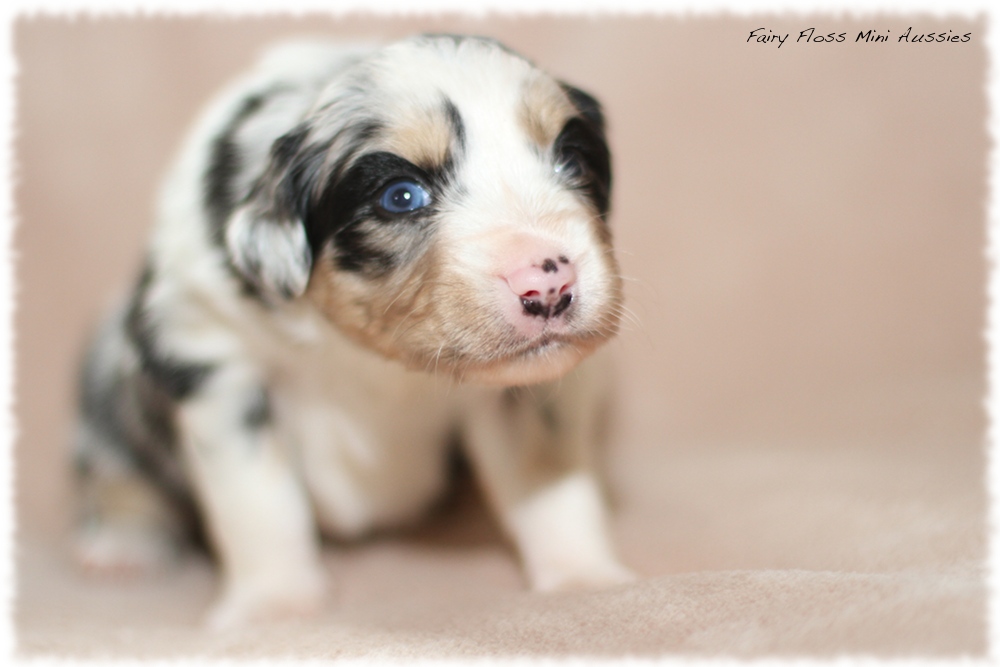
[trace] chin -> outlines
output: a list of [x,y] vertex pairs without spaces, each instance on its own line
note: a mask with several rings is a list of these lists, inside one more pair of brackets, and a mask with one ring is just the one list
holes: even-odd
[[531,348],[502,361],[478,365],[472,365],[459,369],[456,374],[461,382],[491,386],[521,386],[538,384],[558,380],[569,372],[596,349],[596,345],[584,345],[559,341],[552,341]]

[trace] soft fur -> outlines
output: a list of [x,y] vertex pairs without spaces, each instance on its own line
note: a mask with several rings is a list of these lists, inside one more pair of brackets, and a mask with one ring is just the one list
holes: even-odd
[[209,620],[221,626],[273,614],[310,610],[320,603],[324,587],[318,545],[320,533],[348,537],[418,518],[446,487],[449,443],[460,441],[500,520],[518,548],[531,584],[539,589],[610,584],[630,577],[613,555],[593,462],[608,384],[598,356],[577,365],[617,332],[622,292],[607,225],[611,174],[601,109],[591,96],[555,80],[493,40],[429,35],[371,51],[300,43],[274,50],[212,105],[197,125],[165,185],[145,268],[129,303],[109,320],[93,343],[83,374],[81,419],[76,443],[84,505],[79,544],[82,562],[94,568],[133,568],[156,562],[202,525],[222,568],[225,586]]

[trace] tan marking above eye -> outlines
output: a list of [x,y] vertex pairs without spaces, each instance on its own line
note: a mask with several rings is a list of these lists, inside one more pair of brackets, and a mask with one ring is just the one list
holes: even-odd
[[424,168],[431,168],[439,166],[447,160],[453,139],[450,123],[441,109],[412,109],[397,122],[391,124],[386,133],[384,148]]
[[527,135],[540,147],[548,147],[557,137],[567,119],[577,112],[571,102],[556,82],[545,76],[536,76],[524,84],[523,101],[519,119]]

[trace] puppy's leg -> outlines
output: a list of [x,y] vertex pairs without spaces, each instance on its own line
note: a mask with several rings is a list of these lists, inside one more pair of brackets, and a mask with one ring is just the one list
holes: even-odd
[[292,453],[282,446],[270,420],[268,399],[254,371],[235,364],[216,369],[196,395],[179,404],[178,419],[182,441],[209,532],[222,567],[223,593],[208,618],[210,626],[221,628],[268,616],[315,612],[321,605],[325,589],[314,522],[305,493],[290,460]]
[[590,392],[566,385],[512,388],[492,400],[483,395],[469,415],[465,431],[466,444],[490,500],[520,552],[531,586],[538,590],[603,587],[629,581],[635,578],[617,559],[610,539],[607,514],[594,465],[594,440],[600,420]]
[[79,485],[81,505],[81,514],[75,537],[75,556],[80,565],[90,573],[112,575],[132,575],[151,570],[172,562],[184,537],[184,523],[159,490],[127,464],[108,457],[95,461],[95,455],[81,462]]
[[129,342],[124,339],[121,312],[109,319],[89,349],[80,378],[80,415],[73,442],[80,513],[75,537],[76,559],[89,572],[119,575],[139,573],[169,563],[184,544],[197,534],[196,511],[176,448],[170,416],[172,408],[169,398],[138,370]]

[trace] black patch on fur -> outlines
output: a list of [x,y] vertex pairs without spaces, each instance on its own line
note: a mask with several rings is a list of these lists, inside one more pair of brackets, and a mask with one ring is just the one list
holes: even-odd
[[589,94],[566,84],[560,84],[580,114],[569,119],[554,142],[555,157],[563,167],[561,173],[575,187],[582,191],[594,204],[602,218],[606,218],[609,209],[612,175],[610,154],[606,140],[604,119],[600,104]]
[[283,169],[289,166],[302,149],[309,134],[309,128],[307,124],[300,124],[274,141],[270,150],[270,156],[273,164],[278,167]]
[[[164,388],[143,371],[127,372],[118,365],[110,368],[99,364],[95,351],[101,341],[97,341],[83,363],[78,396],[80,417],[87,430],[80,432],[75,461],[78,475],[85,482],[102,474],[103,467],[92,463],[92,457],[101,458],[100,448],[110,448],[138,475],[147,480],[176,514],[188,538],[201,545],[207,544],[196,503],[179,454],[175,421],[176,404]],[[92,483],[100,485],[101,481],[95,478]],[[89,510],[101,513],[98,507]]]
[[266,389],[262,388],[253,393],[244,413],[243,422],[247,429],[252,430],[258,430],[268,424],[269,424],[272,418],[272,409],[269,395]]
[[[93,380],[93,372],[86,369],[84,375],[84,385],[81,395],[81,413],[91,433],[120,454],[137,473],[150,482],[179,514],[181,519],[196,536],[200,532],[199,513],[179,456],[174,421],[174,404],[168,395],[143,374],[116,377],[110,384],[98,387]],[[90,464],[85,450],[78,454],[78,471],[83,477],[99,474]]]
[[[308,123],[303,123],[276,140],[272,147],[269,167],[258,186],[254,196],[273,197],[274,200],[261,203],[264,214],[276,220],[296,221],[304,219],[323,175],[327,157],[334,139],[312,143],[307,142],[310,129]],[[365,136],[376,131],[375,127],[361,128],[358,132]],[[270,185],[271,179],[276,179],[276,185]]]
[[556,158],[562,166],[561,174],[568,180],[571,185],[584,193],[593,203],[599,214],[603,217],[608,213],[610,201],[611,174],[610,167],[610,155],[602,136],[594,131],[593,127],[581,117],[573,117],[566,123],[555,142]]
[[228,219],[241,202],[235,189],[236,179],[246,167],[236,136],[243,124],[261,109],[270,98],[285,89],[277,86],[269,90],[247,97],[225,127],[211,144],[208,166],[204,176],[204,187],[203,204],[208,214],[211,241],[224,252],[228,270],[239,280],[242,293],[260,300],[261,295],[256,285],[251,281],[234,265],[225,245],[225,231]]
[[157,349],[156,336],[145,309],[145,296],[152,279],[152,270],[147,266],[143,272],[128,311],[125,324],[127,334],[138,352],[142,371],[172,399],[178,401],[185,399],[194,393],[214,370],[210,364],[186,362],[163,353]]
[[455,138],[455,144],[460,151],[464,151],[466,146],[466,136],[464,123],[458,109],[450,99],[445,98],[444,104],[445,114],[448,120],[452,133]]
[[238,203],[234,189],[234,181],[244,167],[239,145],[236,140],[236,135],[244,123],[259,110],[275,91],[271,91],[247,97],[226,126],[212,143],[208,167],[204,176],[204,205],[209,214],[212,227],[212,238],[220,246],[224,244],[224,232],[226,223]]
[[[271,148],[269,164],[264,174],[254,187],[250,198],[255,201],[259,214],[286,224],[301,222],[305,225],[312,255],[315,259],[323,245],[338,226],[329,216],[331,205],[331,185],[341,180],[345,165],[382,130],[382,123],[371,119],[346,126],[331,138],[309,143],[310,121],[305,121],[275,141]],[[337,143],[338,157],[331,169],[329,153]]]
[[[400,260],[391,250],[379,247],[365,230],[365,222],[397,226],[399,233],[422,237],[437,208],[435,203],[451,180],[453,162],[450,158],[436,168],[424,169],[397,155],[387,152],[373,152],[361,156],[346,169],[338,168],[327,189],[305,217],[307,233],[314,256],[319,256],[323,246],[332,240],[337,267],[344,271],[361,272],[373,276],[384,275],[397,266]],[[431,201],[429,205],[411,212],[399,214],[386,213],[377,204],[378,197],[385,187],[401,179],[415,180],[430,194]]]

